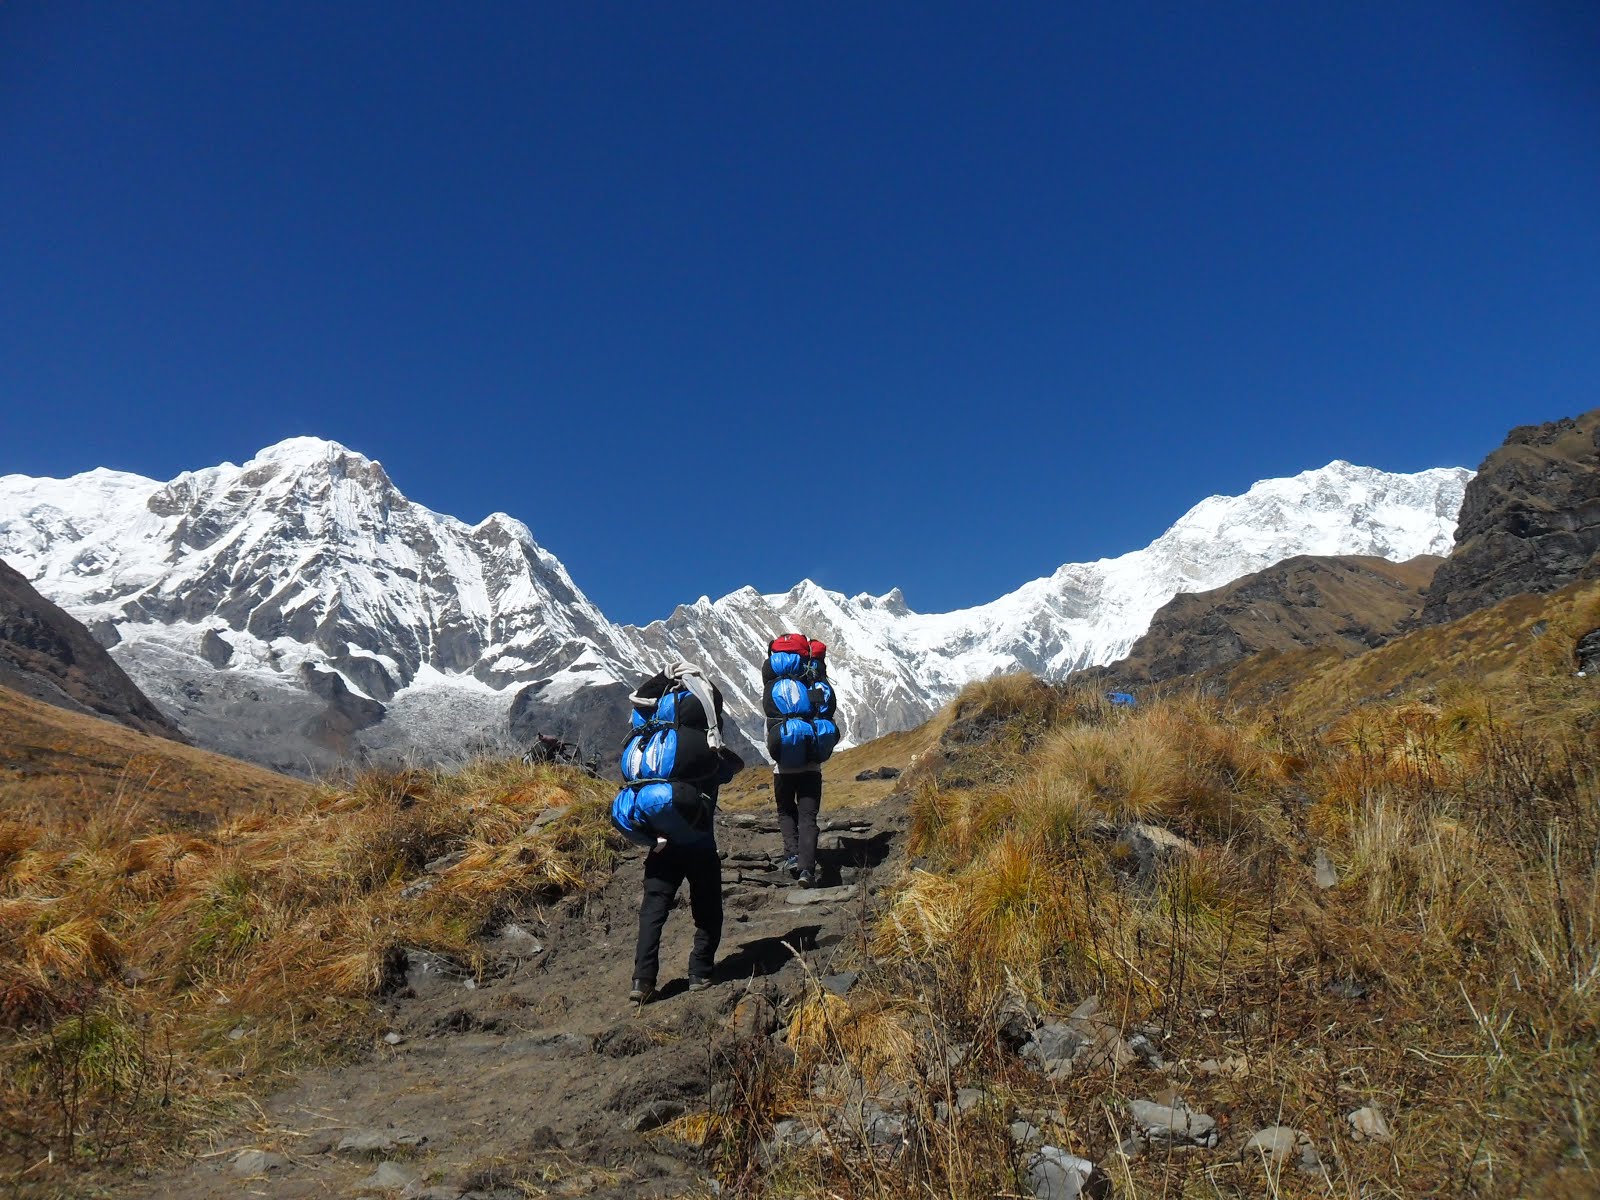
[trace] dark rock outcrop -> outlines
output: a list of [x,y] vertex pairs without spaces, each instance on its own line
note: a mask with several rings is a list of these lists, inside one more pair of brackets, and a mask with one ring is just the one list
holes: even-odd
[[353,754],[352,734],[373,726],[383,719],[387,711],[383,704],[352,692],[338,672],[319,669],[310,663],[302,665],[301,677],[308,691],[328,702],[327,708],[303,724],[300,732],[315,743],[341,754]]
[[1331,557],[1297,556],[1215,590],[1176,596],[1158,611],[1146,633],[1134,644],[1126,658],[1104,669],[1104,678],[1127,685],[1156,682],[1226,667],[1260,651],[1328,648],[1355,653],[1386,641],[1419,612],[1428,583],[1443,560],[1423,555],[1400,564],[1369,556]]
[[219,668],[226,667],[233,657],[234,649],[230,642],[213,628],[203,635],[200,646],[200,654],[213,666]]
[[1600,627],[1580,637],[1575,646],[1574,652],[1577,668],[1587,674],[1600,673]]
[[173,723],[146,697],[83,625],[45,598],[17,571],[0,561],[0,684],[61,708],[109,719],[140,731],[180,741],[186,740]]
[[1445,623],[1518,594],[1552,592],[1576,579],[1600,577],[1600,408],[1577,417],[1514,429],[1501,447],[1488,456],[1466,489],[1454,550],[1434,578],[1421,613],[1421,624]]

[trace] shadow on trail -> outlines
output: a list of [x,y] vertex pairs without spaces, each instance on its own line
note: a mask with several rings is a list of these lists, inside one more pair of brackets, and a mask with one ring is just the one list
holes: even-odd
[[838,849],[818,849],[817,858],[819,885],[834,886],[841,882],[843,868],[873,869],[880,865],[888,858],[893,840],[893,833],[881,831],[868,838],[841,837]]
[[804,951],[816,948],[816,938],[822,927],[817,923],[796,928],[781,936],[760,938],[744,943],[732,954],[723,959],[716,967],[715,977],[720,981],[739,980],[774,974],[783,968],[793,956],[789,947]]

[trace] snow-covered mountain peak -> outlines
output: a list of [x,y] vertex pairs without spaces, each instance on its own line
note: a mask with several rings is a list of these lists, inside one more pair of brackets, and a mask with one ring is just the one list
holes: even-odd
[[244,464],[245,468],[271,463],[294,467],[302,467],[330,461],[347,460],[369,463],[374,461],[336,441],[312,436],[293,436],[261,449]]

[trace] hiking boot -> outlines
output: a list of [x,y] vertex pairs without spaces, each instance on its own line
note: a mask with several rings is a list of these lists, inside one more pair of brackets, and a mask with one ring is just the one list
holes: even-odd
[[654,989],[654,985],[644,980],[635,979],[628,995],[628,1000],[633,1003],[642,1005],[650,999]]
[[813,871],[805,870],[798,873],[797,878],[798,886],[804,889],[808,889],[814,886],[815,882],[815,876]]
[[798,879],[800,872],[798,857],[794,855],[788,857],[783,865],[783,869],[789,874],[792,879]]
[[712,980],[708,977],[697,977],[691,976],[688,983],[688,990],[691,992],[700,992],[706,990],[712,986]]

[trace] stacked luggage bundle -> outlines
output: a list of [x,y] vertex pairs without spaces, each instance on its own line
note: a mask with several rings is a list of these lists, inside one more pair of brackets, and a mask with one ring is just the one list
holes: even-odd
[[840,737],[835,691],[827,679],[825,644],[802,634],[788,633],[771,640],[763,668],[767,751],[781,771],[797,771],[820,767],[832,753]]
[[[660,674],[645,683],[632,697],[631,729],[623,748],[620,762],[624,785],[613,801],[612,822],[627,837],[644,845],[660,835],[671,841],[697,840],[709,832],[714,814],[716,786],[721,765],[721,738],[715,731],[722,722],[722,697],[718,690],[696,676],[692,681]],[[708,715],[704,697],[710,697],[715,711]]]

